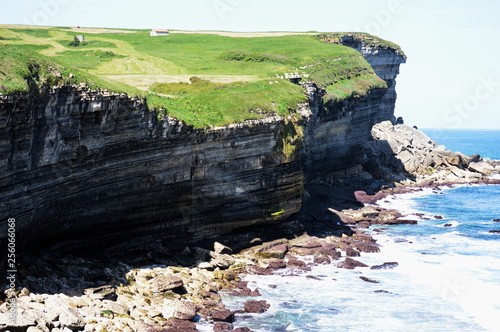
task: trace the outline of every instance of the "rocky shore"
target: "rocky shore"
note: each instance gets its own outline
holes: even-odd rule
[[[372,132],[373,140],[367,145],[367,153],[379,161],[368,165],[371,174],[377,174],[384,184],[379,191],[354,191],[354,198],[357,208],[336,209],[335,203],[317,215],[328,216],[319,221],[302,235],[265,242],[258,238],[251,240],[252,246],[236,253],[228,246],[215,241],[212,250],[187,247],[172,260],[172,254],[159,246],[131,264],[48,254],[26,257],[19,269],[19,286],[15,296],[16,306],[12,312],[7,291],[0,301],[0,330],[5,331],[53,332],[88,331],[195,331],[200,329],[218,331],[251,331],[237,318],[241,315],[265,313],[270,307],[257,288],[252,288],[242,278],[247,274],[266,275],[277,273],[287,276],[309,273],[314,265],[335,264],[338,268],[351,269],[368,266],[362,262],[362,254],[380,252],[380,247],[369,232],[383,232],[383,225],[416,224],[415,216],[407,216],[398,211],[380,207],[377,203],[391,195],[431,188],[437,193],[444,186],[466,183],[500,184],[500,180],[488,177],[500,171],[499,162],[482,160],[480,156],[465,156],[438,146],[424,134],[410,127],[383,122],[375,126]],[[240,310],[232,311],[226,308],[221,298],[222,293],[249,298]],[[370,269],[386,269],[397,268],[398,262],[385,262]],[[326,229],[320,236],[309,230]],[[361,276],[366,283],[377,281]],[[155,261],[157,265],[143,265],[148,261]]]

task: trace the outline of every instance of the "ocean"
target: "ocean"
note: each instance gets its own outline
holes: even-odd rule
[[[400,266],[387,270],[372,270],[368,267],[351,270],[340,269],[330,265],[314,266],[312,271],[294,276],[273,275],[269,276],[247,276],[250,288],[258,288],[271,307],[264,314],[238,314],[235,326],[244,326],[256,331],[442,331],[500,331],[500,234],[491,233],[492,230],[500,230],[500,222],[493,221],[500,218],[500,185],[475,185],[435,190],[430,189],[388,198],[382,206],[400,210],[419,221],[417,225],[400,225],[384,227],[383,233],[371,233],[381,246],[381,253],[368,254],[364,252],[358,260],[370,266],[390,262],[398,262]],[[484,158],[500,159],[500,131],[426,130],[429,136],[450,149],[469,155],[480,153]],[[225,296],[224,302],[228,308],[235,310],[241,309],[244,302],[252,298]],[[360,276],[366,277],[375,282],[365,282]]]

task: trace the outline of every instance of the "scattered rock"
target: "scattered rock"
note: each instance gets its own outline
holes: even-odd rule
[[[447,223],[442,226],[447,227],[451,227],[454,225],[450,223]]]
[[[182,279],[177,276],[162,276],[152,279],[153,292],[156,294],[172,290],[179,288],[183,286],[183,282]]]
[[[116,301],[117,297],[116,290],[110,285],[106,285],[104,286],[93,288],[88,288],[84,290],[84,294],[89,295],[91,298],[96,299],[102,300],[107,299],[107,300]]]
[[[346,257],[346,259],[344,261],[337,264],[338,267],[346,269],[353,269],[357,267],[367,267],[367,265],[358,261],[355,260],[349,257]]]
[[[500,230],[490,230],[489,233],[498,234],[500,234]]]
[[[305,262],[301,260],[297,259],[289,259],[287,263],[287,266],[290,267],[294,267],[302,269],[307,269],[307,266]]]
[[[164,318],[175,318],[183,320],[188,320],[193,319],[196,315],[196,305],[191,302],[180,300],[164,300],[162,314]]]
[[[493,219],[493,222],[500,222],[500,219]]]
[[[443,218],[443,216],[437,215],[435,215],[434,218],[438,220],[442,220]]]
[[[384,262],[383,264],[379,265],[375,265],[370,268],[370,269],[375,270],[388,269],[392,269],[398,266],[399,264],[396,262]]]
[[[288,246],[284,244],[280,244],[272,247],[263,251],[256,253],[256,256],[262,258],[274,258],[281,259],[284,257],[288,250]]]
[[[268,268],[273,269],[281,269],[286,268],[286,264],[285,260],[281,259],[271,259],[268,263]]]
[[[215,322],[213,329],[214,332],[228,332],[233,331],[233,324],[225,322]]]
[[[366,282],[373,283],[379,283],[378,281],[368,278],[364,276],[360,276],[360,280],[361,279]]]
[[[229,247],[222,244],[218,242],[214,242],[214,251],[218,254],[232,254],[233,250]]]
[[[224,310],[217,310],[212,313],[212,319],[215,321],[229,322],[230,323],[234,322],[234,313],[231,311],[227,309],[222,309]]]
[[[246,327],[241,327],[234,329],[233,332],[252,332],[252,330]]]
[[[244,307],[245,312],[250,313],[262,313],[267,311],[270,307],[270,305],[264,300],[259,301],[257,300],[253,300],[245,302]]]
[[[314,263],[319,264],[331,264],[331,259],[329,257],[321,255],[322,256],[315,256],[314,259]]]
[[[196,324],[192,322],[187,320],[175,319],[170,319],[168,323],[169,326],[176,331],[183,332],[193,331],[197,331],[196,328]]]

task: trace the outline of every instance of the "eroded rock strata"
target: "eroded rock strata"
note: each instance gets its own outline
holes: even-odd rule
[[[394,104],[392,89],[374,89],[364,96],[324,105],[321,88],[309,82],[305,87],[310,99],[308,104],[298,106],[298,115],[287,118],[274,117],[206,130],[196,130],[170,118],[160,120],[137,99],[101,91],[91,91],[84,86],[65,86],[26,95],[2,97],[0,104],[1,195],[2,199],[1,220],[16,218],[18,245],[25,252],[39,248],[49,248],[80,253],[106,250],[107,255],[123,254],[129,248],[156,246],[160,240],[167,248],[184,248],[189,244],[253,226],[254,230],[269,227],[275,232],[301,229],[297,222],[308,183],[331,178],[353,177],[363,173],[363,144],[371,139],[370,128],[380,120],[392,120]],[[369,50],[362,48],[363,53],[387,82],[394,80],[404,59],[391,49]],[[385,55],[376,61],[378,52]]]

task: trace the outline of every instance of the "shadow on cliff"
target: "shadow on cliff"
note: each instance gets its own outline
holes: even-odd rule
[[[305,186],[305,196],[300,220],[309,235],[321,237],[330,236],[336,236],[340,237],[344,234],[350,237],[354,232],[353,226],[345,224],[337,214],[330,209],[340,211],[346,209],[356,210],[362,208],[366,202],[359,197],[368,197],[371,201],[380,190],[395,187],[395,183],[406,179],[415,180],[414,176],[405,170],[404,164],[396,157],[387,141],[383,140],[371,140],[365,144],[362,153],[363,157],[359,162],[359,173],[347,178],[332,177],[329,182],[312,176],[307,178]]]
[[[40,253],[20,258],[19,280],[22,286],[34,293],[81,295],[87,289],[109,285],[128,284],[126,274],[132,269],[151,265],[190,266],[197,262],[210,260],[209,251],[213,249],[214,241],[218,241],[232,248],[234,253],[257,244],[282,238],[291,239],[306,232],[308,235],[320,237],[350,235],[354,234],[354,227],[343,223],[339,216],[330,210],[359,209],[365,205],[358,198],[357,192],[363,192],[367,195],[375,195],[379,190],[395,186],[393,182],[413,178],[405,169],[401,161],[395,157],[387,141],[377,141],[378,149],[373,150],[369,143],[363,152],[363,158],[357,162],[359,173],[347,178],[331,177],[328,182],[313,176],[306,177],[303,204],[300,213],[293,215],[286,221],[246,226],[214,238],[205,239],[189,245],[182,250],[173,250],[160,240],[150,244],[146,250],[134,250],[123,252],[121,256],[109,258],[104,254],[83,259],[61,253]],[[331,170],[338,174],[338,168]],[[352,161],[345,163],[352,165]]]

